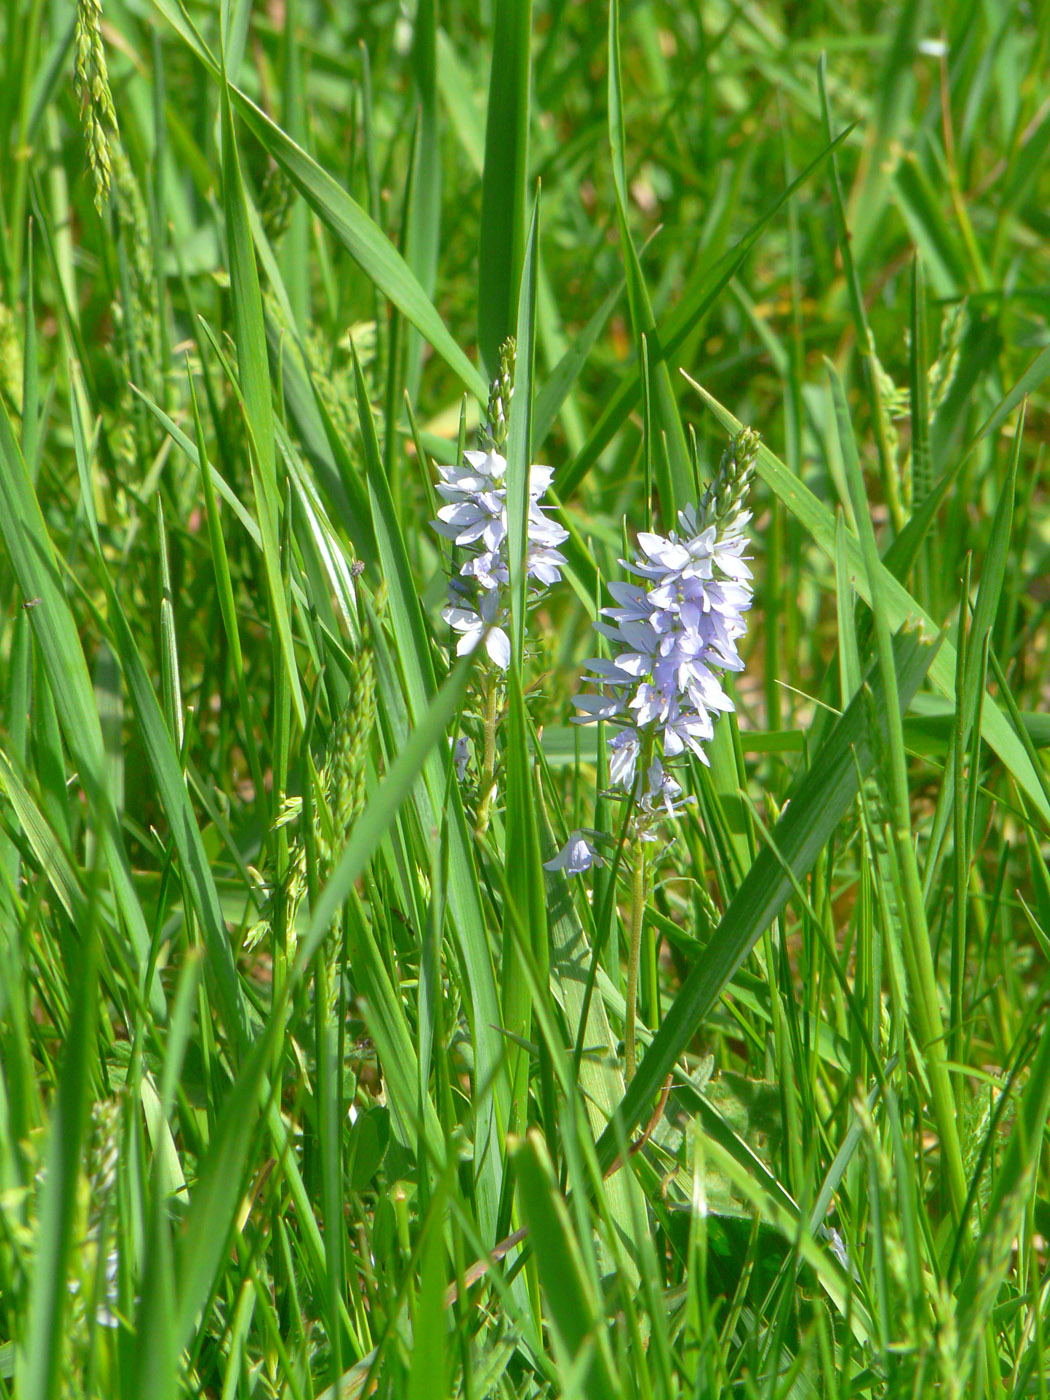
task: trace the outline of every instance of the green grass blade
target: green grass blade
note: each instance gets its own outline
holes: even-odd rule
[[[684,432],[674,396],[668,361],[669,350],[642,358],[642,340],[650,348],[659,341],[651,301],[628,224],[628,197],[624,141],[618,0],[611,0],[609,15],[609,80],[608,95],[609,135],[612,167],[632,324],[643,374],[648,376],[653,413],[651,446],[666,528],[675,520],[676,509],[688,503],[693,496],[693,484]]]
[[[504,0],[495,7],[491,71],[487,113],[479,243],[478,336],[481,359],[490,377],[495,376],[500,346],[514,329],[526,242],[526,209],[529,151],[532,0]]]
[[[597,1291],[586,1270],[566,1204],[558,1189],[550,1160],[539,1136],[533,1132],[518,1148],[513,1157],[520,1205],[533,1242],[539,1277],[547,1299],[561,1366],[581,1365],[580,1392],[588,1400],[611,1400],[618,1394],[606,1336],[606,1325]]]
[[[507,868],[508,891],[523,927],[527,929],[540,983],[546,985],[548,949],[545,893],[534,798],[534,774],[527,741],[523,681],[526,624],[528,527],[532,418],[532,394],[535,348],[536,266],[538,257],[539,202],[537,198],[533,211],[517,306],[514,388],[510,406],[507,451],[508,556],[510,577],[512,658],[508,674],[508,719],[506,735],[507,790],[506,823],[507,850],[516,853]],[[529,985],[520,968],[518,945],[509,928],[504,926],[502,975],[504,1027],[511,1037],[528,1040],[531,1026],[531,999]],[[528,1099],[529,1057],[520,1044],[511,1043],[507,1051],[511,1114],[507,1131],[521,1131]]]
[[[499,1002],[475,869],[458,788],[446,794],[445,769],[439,755],[430,755],[423,770],[431,810],[424,815],[427,823],[440,825],[443,811],[450,821],[449,908],[472,996],[470,1014],[478,1087],[475,1151],[482,1227],[494,1231],[503,1170],[496,1147],[500,1123],[499,1103],[506,1104]],[[359,363],[355,363],[357,398],[377,546],[389,597],[389,610],[410,718],[419,723],[436,686],[426,628],[405,544],[381,461],[367,389]]]
[[[91,900],[86,925],[82,926],[79,964],[56,1101],[52,1109],[46,1159],[46,1174],[38,1224],[28,1326],[19,1350],[19,1395],[27,1400],[51,1400],[59,1394],[64,1347],[62,1333],[64,1315],[69,1305],[68,1264],[73,1245],[77,1194],[81,1170],[81,1154],[93,1077],[97,1067],[96,1037],[99,947]]]
[[[228,91],[223,92],[223,188],[226,214],[235,338],[238,354],[237,379],[250,439],[253,486],[273,620],[278,636],[287,678],[300,726],[305,727],[306,715],[282,577],[278,539],[281,514],[281,501],[277,478],[275,438],[266,337],[258,275]]]
[[[701,268],[695,281],[670,315],[659,336],[648,338],[650,364],[674,354],[694,330],[741,267],[763,231],[781,210],[821,167],[830,155],[849,135],[849,128],[838,136],[778,197],[737,243],[710,268]],[[583,448],[562,473],[559,482],[560,494],[566,498],[578,487],[639,403],[642,391],[640,369],[636,369],[621,381]]]
[[[80,780],[99,819],[115,895],[128,930],[139,972],[144,974],[149,958],[150,938],[134,886],[133,879],[106,780],[102,734],[87,667],[75,623],[61,583],[52,545],[38,500],[4,407],[0,404],[0,527],[24,600],[33,601],[29,616],[67,743],[78,768]],[[153,1013],[163,1016],[163,996],[158,983],[150,990]]]
[[[173,738],[154,692],[126,616],[105,574],[109,602],[109,619],[132,705],[163,809],[167,816],[194,908],[204,933],[209,970],[214,980],[220,1013],[233,1045],[243,1050],[248,1038],[246,1011],[212,871],[188,793]]]
[[[397,307],[482,403],[487,399],[487,384],[454,340],[413,273],[373,219],[313,159],[236,86],[229,85],[230,100],[265,149],[290,178],[312,209],[346,248],[368,278]],[[153,0],[154,4],[212,74],[218,76],[218,66],[193,29],[169,0]]]

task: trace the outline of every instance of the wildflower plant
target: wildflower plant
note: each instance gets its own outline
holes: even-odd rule
[[[1047,786],[1047,394],[1045,25],[1005,23],[999,6],[764,8],[760,64],[748,11],[703,26],[685,5],[424,5],[243,7],[75,3],[7,5],[0,161],[0,1400],[249,1394],[256,1400],[359,1394],[675,1400],[730,1396],[1049,1398],[1050,1080],[1050,790]],[[695,490],[686,407],[722,438]],[[482,433],[437,447],[462,391],[479,406]],[[761,508],[749,483],[753,436],[736,437],[744,409],[763,428]],[[702,353],[702,384],[678,375]]]
[[[638,959],[646,890],[645,844],[656,840],[657,828],[691,800],[672,771],[674,763],[690,753],[706,765],[705,745],[713,738],[717,716],[735,708],[721,677],[744,669],[737,645],[746,632],[745,617],[753,598],[745,529],[752,516],[746,504],[759,438],[751,429],[742,429],[724,453],[718,472],[697,506],[678,512],[679,532],[638,534],[639,551],[633,561],[621,561],[633,580],[609,583],[615,606],[604,608],[595,628],[613,645],[612,656],[589,659],[584,679],[597,688],[576,696],[577,724],[606,723],[612,730],[607,742],[610,777],[615,791],[632,804],[629,820],[636,852],[628,971],[626,1052],[628,1076],[633,1072]],[[578,831],[557,860],[571,874],[587,869],[595,855]]]

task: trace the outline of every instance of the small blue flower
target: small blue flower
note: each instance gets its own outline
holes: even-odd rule
[[[544,868],[553,871],[562,870],[569,876],[584,872],[593,865],[603,866],[604,861],[587,839],[582,831],[577,830],[570,833],[569,839],[557,856],[544,864]]]

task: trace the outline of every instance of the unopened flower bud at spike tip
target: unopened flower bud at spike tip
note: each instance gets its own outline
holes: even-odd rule
[[[759,444],[759,436],[753,429],[745,427],[736,434],[723,454],[717,474],[704,493],[696,513],[705,526],[721,530],[730,528],[744,511],[744,504],[753,479]]]
[[[495,448],[505,448],[507,436],[516,360],[516,340],[509,336],[500,347],[497,373],[491,385],[487,410],[487,422],[486,433]]]

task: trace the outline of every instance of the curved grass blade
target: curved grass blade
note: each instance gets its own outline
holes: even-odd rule
[[[248,127],[297,188],[315,213],[340,241],[365,274],[420,333],[483,404],[487,398],[487,384],[448,331],[436,309],[400,254],[375,222],[351,196],[243,92],[230,83],[229,98]],[[153,4],[216,79],[220,76],[220,67],[191,24],[169,0],[153,0]]]
[[[755,468],[760,476],[796,517],[829,559],[835,560],[835,524],[832,512],[762,443]],[[1030,798],[1045,822],[1050,822],[1050,805],[1021,741],[996,702],[988,696],[983,705],[981,735]],[[935,625],[915,599],[883,564],[878,573],[891,628],[899,628],[910,618],[916,618],[932,632]],[[930,678],[949,700],[954,700],[956,654],[954,646],[945,639],[930,667]],[[742,426],[737,418],[687,374],[688,381],[728,433],[738,432]],[[849,532],[846,541],[851,575],[855,576],[857,592],[870,603],[870,597],[858,540]]]

